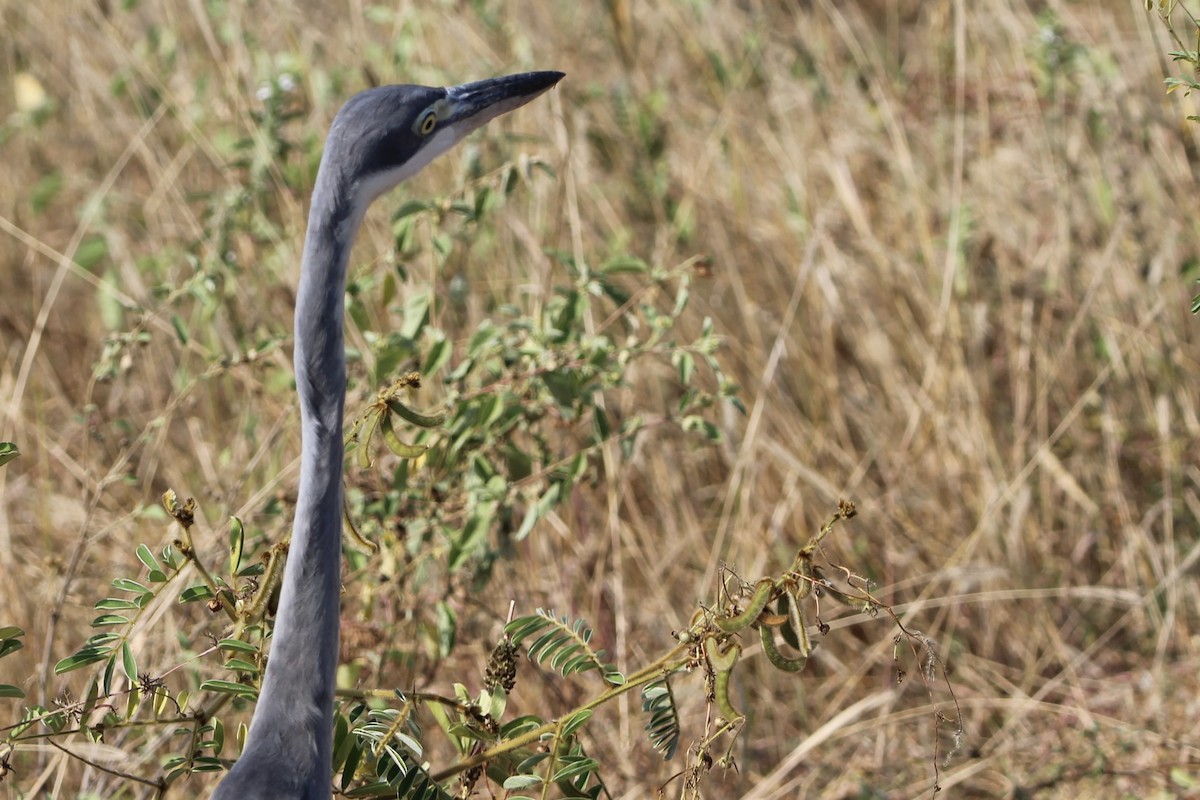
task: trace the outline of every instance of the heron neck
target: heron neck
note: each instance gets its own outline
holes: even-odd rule
[[[236,766],[241,769],[244,762],[275,786],[326,787],[331,786],[332,714],[339,643],[343,452],[342,425],[346,380],[343,330],[345,278],[348,258],[360,215],[328,205],[325,199],[341,195],[328,184],[337,179],[322,165],[315,186],[305,243],[296,307],[294,350],[295,374],[301,409],[301,470],[295,520],[271,643],[268,666],[243,756]],[[285,764],[286,774],[271,774]]]

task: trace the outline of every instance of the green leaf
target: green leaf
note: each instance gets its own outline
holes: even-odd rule
[[[676,350],[672,355],[672,359],[677,369],[681,383],[685,386],[690,385],[694,371],[695,363],[694,358],[689,352],[682,350]]]
[[[428,321],[429,311],[431,300],[431,291],[416,292],[411,295],[405,305],[403,316],[403,323],[400,332],[401,336],[411,340],[415,339]]]
[[[137,667],[135,658],[130,644],[127,640],[122,647],[122,667],[125,674],[131,683],[136,683],[138,679]]]
[[[248,653],[257,654],[258,650],[256,646],[240,640],[234,639],[223,639],[218,642],[218,647],[223,650],[235,651]]]
[[[180,594],[179,599],[179,603],[186,603],[210,599],[214,596],[207,585],[200,584],[186,588]]]
[[[543,783],[543,779],[539,776],[535,775],[514,775],[507,778],[503,784],[503,788],[507,790],[513,790],[526,788],[535,786],[539,786]]]
[[[423,376],[434,376],[448,361],[452,352],[452,344],[448,338],[441,336],[428,349],[422,372]]]
[[[137,559],[151,571],[161,571],[161,567],[154,555],[146,544],[139,544],[135,552]]]
[[[200,690],[240,696],[249,699],[256,699],[258,695],[257,690],[253,687],[236,682],[220,680],[208,680],[201,683]]]
[[[478,356],[485,347],[489,348],[493,345],[498,342],[498,333],[493,323],[489,320],[485,319],[478,327],[468,343],[467,354],[472,358]]]
[[[108,657],[110,650],[106,648],[85,647],[75,654],[61,660],[55,665],[54,670],[56,675],[64,674],[103,660]]]
[[[120,591],[132,592],[141,595],[154,594],[151,590],[134,580],[123,578],[117,578],[112,581],[112,586]]]
[[[447,658],[453,650],[456,639],[457,625],[457,618],[453,609],[443,601],[439,601],[436,608],[437,614],[438,652],[439,657]]]
[[[700,432],[704,437],[713,442],[719,442],[723,438],[720,429],[710,421],[697,415],[687,415],[681,422],[682,429],[687,432]]]
[[[585,709],[573,714],[562,723],[560,728],[560,732],[561,737],[567,737],[572,735],[592,717],[593,712],[589,709]]]
[[[0,633],[7,631],[10,635],[0,635],[0,659],[23,648],[25,644],[17,637],[24,636],[24,631],[18,628],[12,627],[0,629]]]
[[[236,575],[240,566],[243,554],[244,546],[244,527],[242,522],[237,516],[231,516],[229,571],[231,575]]]
[[[597,407],[593,409],[593,425],[595,433],[595,442],[600,445],[611,436],[612,431],[607,414],[602,407]]]
[[[342,781],[343,786],[348,786],[353,778],[355,768],[357,764],[357,759],[354,760],[354,766],[350,767],[348,775],[342,768],[348,764],[353,750],[358,746],[358,738],[349,734],[349,723],[345,715],[340,713],[335,716],[334,724],[335,728],[333,740],[333,773],[343,772]]]
[[[383,306],[389,306],[395,298],[398,292],[397,279],[395,273],[388,273],[384,275],[381,293],[381,301]]]
[[[535,715],[523,715],[512,720],[502,726],[502,738],[514,738],[534,730],[544,724],[545,720]],[[529,772],[536,763],[548,756],[545,752],[532,755],[518,767],[517,772]]]
[[[6,626],[4,627],[0,627],[0,640],[18,638],[25,635],[25,631],[19,627],[13,626]]]
[[[162,560],[167,566],[173,570],[179,570],[179,565],[176,552],[170,543],[164,546],[161,554]],[[157,512],[162,510],[160,506],[154,506]]]
[[[98,610],[114,610],[137,609],[139,608],[138,604],[132,601],[121,598],[104,598],[96,603],[94,607]]]
[[[21,699],[25,697],[25,693],[19,688],[15,686],[7,684],[0,684],[0,698],[10,698]]]
[[[41,723],[55,733],[59,733],[66,724],[66,715],[61,712],[56,712],[42,717]]]
[[[128,618],[115,614],[105,614],[97,617],[91,622],[91,627],[99,627],[113,625],[125,624],[129,622]]]
[[[471,557],[480,552],[486,542],[488,533],[495,510],[495,503],[487,503],[478,505],[463,528],[459,536],[451,545],[449,556],[449,569],[453,572],[459,569]]]
[[[30,196],[31,209],[36,216],[42,213],[59,193],[65,183],[62,173],[57,170],[53,170],[44,176],[31,187]]]
[[[76,251],[75,262],[84,269],[89,271],[108,255],[108,248],[105,239],[98,236],[94,236],[85,240]]]
[[[521,541],[529,535],[536,523],[540,519],[556,504],[561,488],[561,484],[553,483],[535,506],[526,510],[526,514],[514,538],[517,541]]]
[[[426,201],[411,200],[406,202],[392,215],[392,222],[427,211],[436,209],[433,203]]]
[[[84,644],[84,647],[93,647],[97,648],[121,640],[121,635],[115,632],[102,632],[93,635],[88,638]]]
[[[181,344],[186,345],[189,343],[189,335],[184,320],[176,314],[171,316],[171,323],[178,339]]]
[[[20,456],[20,452],[16,444],[11,442],[0,442],[0,467]]]
[[[554,774],[552,781],[555,783],[572,780],[577,777],[595,772],[599,766],[598,762],[590,758],[581,758],[568,764]]]
[[[498,686],[489,693],[485,692],[481,695],[481,700],[485,700],[486,704],[481,703],[489,716],[494,720],[498,720],[503,717],[507,704],[507,695],[505,691],[501,686]]]
[[[677,291],[675,301],[675,306],[672,313],[673,318],[679,316],[686,307],[688,303],[690,295],[690,287],[687,281],[683,281],[680,285]]]
[[[645,274],[648,270],[646,263],[640,259],[629,255],[624,255],[612,259],[601,266],[600,271],[606,275],[627,274]]]

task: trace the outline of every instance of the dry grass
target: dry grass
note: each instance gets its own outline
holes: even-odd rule
[[[940,646],[960,704],[966,739],[939,777],[950,797],[1159,797],[1187,795],[1180,773],[1200,783],[1200,581],[1199,322],[1187,313],[1197,261],[1196,127],[1182,121],[1188,100],[1162,96],[1164,38],[1138,2],[1049,3],[1058,22],[1025,2],[687,2],[634,4],[629,19],[598,4],[402,3],[391,21],[359,4],[142,3],[138,6],[1,1],[3,75],[33,75],[55,104],[40,124],[11,115],[0,149],[0,396],[6,399],[0,439],[17,440],[25,456],[0,471],[0,623],[24,626],[29,646],[0,675],[44,703],[77,684],[44,673],[79,642],[111,576],[130,572],[134,545],[168,540],[166,523],[144,511],[167,486],[198,497],[209,531],[236,513],[282,534],[261,507],[295,485],[296,424],[286,387],[287,350],[273,349],[259,363],[203,378],[209,364],[269,336],[286,336],[307,197],[284,189],[284,173],[311,175],[311,150],[261,170],[276,227],[218,242],[190,193],[240,191],[248,170],[227,170],[231,139],[253,133],[256,86],[287,69],[301,76],[304,117],[287,130],[299,143],[321,134],[341,100],[368,81],[442,83],[533,67],[567,71],[561,88],[475,141],[485,151],[503,130],[531,137],[505,151],[535,154],[556,166],[558,181],[535,181],[504,208],[486,260],[465,267],[480,298],[551,286],[555,268],[544,247],[585,255],[629,251],[667,267],[701,254],[714,273],[696,289],[689,325],[713,316],[750,414],[723,419],[728,446],[718,451],[665,435],[645,442],[633,463],[540,527],[483,601],[493,616],[543,603],[591,619],[619,663],[637,663],[683,625],[723,558],[748,575],[779,568],[844,496],[862,511],[832,543],[839,557],[871,570],[881,595]],[[737,749],[740,772],[710,778],[708,797],[928,797],[936,742],[926,694],[915,678],[896,686],[888,622],[851,618],[823,644],[800,681],[752,668],[739,681],[753,715]],[[592,741],[618,797],[646,797],[673,772],[643,745],[637,708],[630,703]],[[49,751],[0,784],[6,798],[114,791],[104,776]],[[164,606],[139,661],[160,674],[182,662],[211,621]],[[228,248],[241,266],[185,304],[157,293],[159,285],[179,287]],[[112,381],[91,380],[106,335],[141,324],[149,342],[127,351]],[[450,156],[383,204],[435,194],[461,178],[463,158]],[[389,246],[385,211],[374,213],[355,259],[365,273]],[[650,409],[671,401],[650,370],[623,404]],[[62,187],[39,209],[31,193],[52,172]],[[108,254],[86,270],[71,263],[98,240]],[[15,113],[15,89],[0,84],[0,115]],[[158,113],[139,114],[135,96],[159,98]],[[170,316],[178,313],[193,338],[181,345]],[[0,700],[0,724],[17,717],[18,704]],[[123,766],[153,776],[135,752]]]

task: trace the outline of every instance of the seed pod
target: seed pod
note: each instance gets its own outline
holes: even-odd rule
[[[762,578],[757,584],[748,606],[743,612],[735,616],[727,617],[720,617],[714,620],[717,627],[725,633],[735,633],[748,627],[757,620],[769,601],[774,587],[774,582],[769,578]]]
[[[784,624],[780,626],[780,632],[785,642],[794,649],[800,649],[800,642],[790,622],[791,618],[790,604],[792,595],[790,590],[785,596],[781,596],[777,602],[776,608],[778,612],[778,616],[782,616],[785,620]]]
[[[705,653],[714,672],[727,672],[732,670],[741,653],[741,647],[735,643],[728,650],[721,652],[716,638],[707,638],[705,642]]]
[[[789,625],[785,626],[785,630],[789,630],[792,634],[796,641],[793,645],[806,660],[813,647],[807,633],[807,624],[798,592],[786,592],[789,616]]]
[[[811,578],[813,577],[813,573],[814,567],[812,563],[811,554],[807,557],[801,558],[799,566],[800,568],[801,579],[798,583],[797,595],[800,599],[804,599],[810,592],[812,588]]]
[[[430,415],[421,414],[408,407],[392,396],[386,400],[387,405],[390,410],[408,422],[422,428],[433,428],[441,426],[447,418],[445,411]]]
[[[705,650],[709,661],[714,671],[714,698],[718,711],[728,722],[737,722],[745,717],[735,709],[729,697],[730,683],[733,668],[741,653],[740,645],[734,644],[724,653],[720,652],[718,643],[714,638],[710,638],[705,641]]]
[[[807,656],[796,658],[787,658],[780,653],[775,644],[773,630],[766,626],[760,626],[760,638],[764,652],[769,662],[778,669],[787,672],[800,672],[806,666]]]

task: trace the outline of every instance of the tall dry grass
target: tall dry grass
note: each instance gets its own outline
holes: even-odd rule
[[[33,3],[0,1],[0,115],[7,118],[0,142],[0,396],[6,399],[0,439],[17,441],[25,456],[0,470],[0,623],[26,628],[28,648],[0,664],[1,676],[44,704],[81,687],[46,670],[79,643],[111,576],[128,572],[137,542],[165,543],[171,532],[150,510],[165,487],[198,496],[205,527],[218,532],[233,512],[250,519],[294,486],[298,441],[289,393],[263,378],[286,365],[286,345],[258,361],[206,377],[215,355],[287,333],[307,197],[281,188],[312,170],[310,149],[230,170],[231,141],[255,134],[256,88],[284,71],[299,75],[302,117],[287,129],[298,143],[321,136],[340,100],[371,81],[443,83],[528,68],[561,68],[569,77],[553,95],[501,124],[557,170],[558,180],[535,182],[506,205],[487,262],[462,265],[480,299],[551,285],[555,267],[544,251],[636,253],[667,267],[701,255],[713,273],[694,293],[690,326],[713,316],[749,412],[724,418],[727,445],[717,452],[671,436],[646,441],[632,467],[601,480],[532,536],[481,605],[502,616],[509,600],[588,616],[619,663],[637,662],[683,625],[723,559],[747,575],[778,568],[845,497],[861,511],[830,543],[839,558],[865,566],[907,624],[928,634],[949,666],[966,736],[948,764],[912,654],[898,656],[911,678],[898,685],[891,626],[883,619],[849,618],[825,640],[800,680],[751,666],[738,682],[751,717],[736,749],[739,772],[710,776],[706,797],[928,797],[936,763],[946,797],[1184,797],[1200,786],[1200,667],[1198,330],[1187,310],[1197,271],[1196,136],[1190,100],[1163,96],[1166,41],[1139,3],[948,2],[403,3],[383,11],[360,3]],[[619,797],[649,797],[676,767],[655,761],[631,702],[589,739]],[[109,777],[50,748],[0,784],[6,798],[116,792]],[[272,199],[274,226],[216,240],[217,222],[199,216],[195,193],[240,192],[251,173]],[[181,663],[213,621],[165,605],[138,662],[160,674]],[[463,158],[449,156],[383,204],[437,193],[461,178]],[[384,210],[373,213],[354,262],[367,272],[390,246]],[[108,335],[133,329],[145,336],[114,356],[110,381],[92,378]],[[228,253],[237,261],[226,286],[188,286],[197,268]],[[621,402],[640,409],[672,402],[649,370]],[[19,114],[16,78],[43,86],[50,106]],[[152,776],[157,766],[132,752],[123,768]],[[0,700],[0,725],[17,718],[19,703]],[[951,716],[956,708],[936,686],[932,699]],[[163,284],[197,300],[163,297]],[[182,344],[171,316],[192,333]]]

